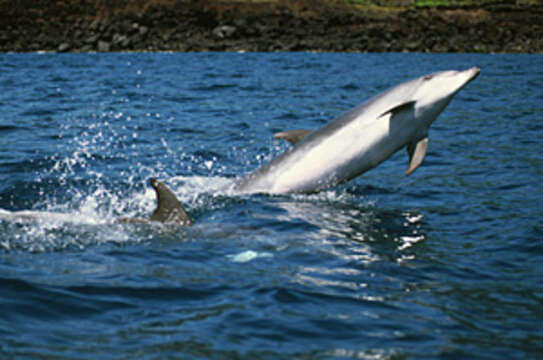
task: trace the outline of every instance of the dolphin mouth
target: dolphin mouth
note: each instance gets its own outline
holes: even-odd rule
[[[464,71],[470,73],[469,79],[467,80],[466,84],[467,84],[472,81],[476,78],[477,78],[481,71],[479,67],[473,67]]]
[[[481,71],[479,67],[473,67],[462,71],[458,71],[458,73],[457,74],[461,76],[462,82],[454,92],[455,95],[457,93],[466,86],[472,81],[476,78],[477,78]]]

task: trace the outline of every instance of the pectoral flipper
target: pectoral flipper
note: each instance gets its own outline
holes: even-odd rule
[[[425,137],[416,142],[410,142],[407,147],[407,151],[409,155],[410,159],[408,170],[406,172],[406,176],[410,175],[414,171],[418,168],[423,161],[427,152],[428,142],[428,138],[426,135]]]

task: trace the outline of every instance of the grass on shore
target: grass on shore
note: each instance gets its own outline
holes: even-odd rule
[[[471,7],[477,7],[494,5],[517,6],[528,6],[543,5],[543,0],[295,0],[287,2],[304,3],[309,6],[313,5],[336,4],[340,3],[360,6],[379,7],[406,8],[411,8],[442,7],[446,8]],[[233,2],[269,3],[285,2],[284,0],[229,0]]]
[[[210,8],[222,9],[229,4],[248,5],[262,5],[279,6],[290,9],[296,13],[305,12],[306,15],[312,13],[316,16],[323,12],[328,12],[333,8],[337,10],[342,8],[347,9],[355,8],[361,11],[377,14],[387,14],[412,9],[438,8],[443,9],[456,9],[460,8],[468,10],[487,6],[491,7],[510,8],[518,6],[522,7],[543,6],[543,0],[208,0],[204,2],[195,2],[195,7],[204,6]],[[113,13],[124,12],[145,12],[149,7],[174,6],[180,1],[186,4],[187,0],[96,0],[97,9],[102,9],[102,13],[110,13],[113,8]],[[67,0],[71,2],[80,0]]]

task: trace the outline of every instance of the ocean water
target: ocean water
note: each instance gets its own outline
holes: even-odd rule
[[[538,359],[543,353],[543,55],[421,54],[323,54],[301,53],[253,54],[150,54],[0,54],[0,215],[22,210],[43,211],[65,214],[28,223],[0,219],[0,354],[2,359],[452,359]],[[288,149],[288,144],[271,138],[274,132],[300,128],[316,128],[390,86],[435,71],[480,66],[482,74],[459,93],[430,129],[429,152],[422,166],[408,178],[404,176],[409,161],[403,150],[375,169],[342,186],[312,195],[265,195],[235,196],[223,190],[229,183]],[[142,224],[113,224],[110,220],[120,216],[148,217],[155,205],[149,179],[156,176],[170,186],[196,223],[191,228]]]

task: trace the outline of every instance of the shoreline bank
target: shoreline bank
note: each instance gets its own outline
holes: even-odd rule
[[[36,5],[33,1],[25,0],[14,7],[5,2],[0,8],[0,52],[30,52],[39,51],[62,52],[159,51],[197,52],[202,51],[306,51],[341,52],[422,52],[543,53],[543,6],[524,6],[472,8],[362,8],[354,6],[329,6],[323,7],[287,6],[282,2],[212,1],[197,5],[183,0],[134,2],[129,6],[119,0],[105,3],[68,0]]]

